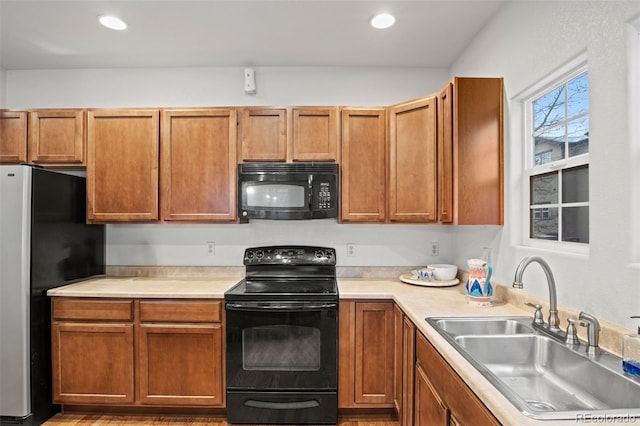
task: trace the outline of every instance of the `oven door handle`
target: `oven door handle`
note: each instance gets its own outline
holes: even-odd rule
[[[244,311],[268,311],[272,312],[276,311],[279,312],[296,311],[294,312],[323,310],[337,308],[338,304],[336,303],[323,303],[319,304],[311,303],[294,303],[278,302],[270,304],[247,302],[249,303],[226,303],[226,308],[229,310]]]

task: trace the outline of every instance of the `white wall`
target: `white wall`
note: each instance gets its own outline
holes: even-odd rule
[[[4,69],[0,67],[0,108],[5,108],[6,102],[6,86],[7,88],[6,79],[6,73]]]
[[[473,240],[475,244],[496,245],[498,254],[494,261],[497,282],[511,283],[518,262],[526,255],[540,255],[550,263],[556,279],[559,304],[590,312],[601,318],[635,329],[637,323],[627,317],[640,314],[640,270],[632,247],[640,237],[637,233],[640,214],[629,203],[639,195],[632,193],[640,187],[631,178],[640,179],[640,174],[631,169],[633,152],[637,156],[639,141],[636,134],[631,135],[628,109],[631,84],[628,78],[627,24],[640,14],[640,1],[520,1],[507,3],[452,66],[453,75],[502,75],[505,80],[506,103],[505,118],[505,177],[506,223],[504,229],[496,232],[459,228],[453,234],[458,264],[471,255],[466,249],[468,240]],[[588,255],[574,255],[533,249],[523,245],[523,235],[528,226],[522,216],[526,184],[522,174],[523,161],[521,117],[518,103],[513,97],[585,51],[588,57],[590,93],[590,246]],[[548,294],[545,280],[538,265],[532,265],[525,274],[525,291],[546,299]]]
[[[451,77],[447,70],[411,68],[256,68],[257,94],[253,96],[243,93],[243,68],[173,68],[169,69],[105,69],[8,71],[7,104],[12,108],[176,106],[255,105],[336,105],[369,106],[388,105],[439,91]],[[450,262],[453,256],[451,241],[451,227],[441,226],[379,225],[340,225],[333,220],[295,222],[252,221],[248,224],[156,225],[109,225],[107,229],[107,261],[109,265],[240,265],[245,247],[284,243],[325,245],[337,248],[339,264],[343,266],[410,266]],[[436,258],[427,256],[433,240],[440,242],[440,255]],[[215,242],[215,256],[206,255],[206,242]],[[355,256],[346,256],[346,243],[356,244]]]

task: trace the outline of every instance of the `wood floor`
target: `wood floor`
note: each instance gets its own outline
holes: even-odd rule
[[[158,426],[177,426],[181,425],[190,426],[230,426],[223,418],[209,417],[160,416],[126,416],[91,414],[58,414],[43,424],[45,426],[58,426],[62,425],[69,426],[139,426],[145,425]],[[399,426],[399,421],[389,418],[370,418],[358,416],[350,418],[341,418],[338,423],[338,426]]]

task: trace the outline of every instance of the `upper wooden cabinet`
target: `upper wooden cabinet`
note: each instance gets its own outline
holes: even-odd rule
[[[85,166],[85,110],[64,110],[38,110],[29,112],[28,141],[28,156],[29,162],[45,165],[70,165]]]
[[[341,222],[384,222],[386,218],[386,170],[387,154],[386,131],[386,112],[384,108],[370,109],[346,108],[342,110],[341,140]]]
[[[161,148],[161,219],[169,221],[234,221],[236,217],[236,111],[232,109],[168,109],[162,111]]]
[[[244,108],[239,111],[239,137],[238,144],[239,162],[248,161],[286,161],[287,151],[287,112],[286,108]]]
[[[88,205],[87,217],[89,222],[146,221],[154,221],[158,219],[158,179],[159,147],[159,111],[155,109],[118,109],[114,110],[89,110],[88,115],[87,201]]]
[[[453,98],[453,86],[450,82],[438,95],[438,138],[437,143],[438,159],[437,163],[438,167],[438,220],[442,223],[453,223]]]
[[[291,157],[292,161],[327,161],[338,162],[338,157],[339,121],[338,108],[333,107],[321,108],[299,108],[297,107],[292,109],[292,130]]]
[[[28,124],[26,111],[20,111],[0,110],[0,163],[19,163],[27,161],[27,130]]]
[[[390,147],[389,166],[389,219],[393,222],[413,222],[422,223],[435,222],[437,218],[436,208],[437,198],[437,96],[432,96],[389,107],[389,143]]]
[[[452,82],[453,96],[453,166],[454,222],[463,225],[481,224],[486,225],[502,225],[504,221],[504,208],[503,119],[503,78],[454,78]]]

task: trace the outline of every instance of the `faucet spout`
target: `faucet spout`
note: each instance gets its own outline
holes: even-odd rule
[[[538,256],[530,256],[524,258],[519,264],[516,270],[512,287],[521,289],[523,286],[522,277],[527,267],[532,263],[538,263],[542,268],[545,274],[547,282],[549,294],[549,317],[548,324],[551,331],[560,331],[559,323],[560,323],[558,315],[556,289],[555,281],[549,265],[545,260]]]

